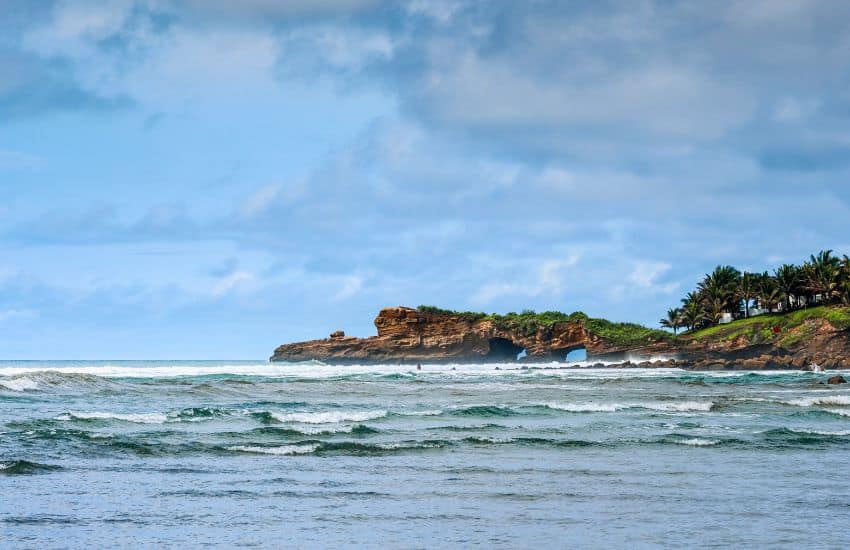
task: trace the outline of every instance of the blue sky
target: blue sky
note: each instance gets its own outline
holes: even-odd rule
[[[760,271],[826,248],[850,254],[850,3],[812,0],[547,2],[313,0],[45,1],[4,0],[0,12],[0,358],[263,358],[285,341],[320,337],[338,328],[362,337],[373,334],[372,318],[381,306],[426,304],[489,311],[557,309],[652,324],[705,272],[722,262]]]

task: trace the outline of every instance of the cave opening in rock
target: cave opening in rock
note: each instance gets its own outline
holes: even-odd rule
[[[518,359],[519,354],[525,351],[523,347],[517,345],[509,339],[503,338],[493,338],[489,340],[490,350],[485,359],[489,361],[499,362],[514,361]]]
[[[584,346],[580,346],[569,350],[568,351],[565,358],[567,362],[579,362],[587,360],[587,351]]]

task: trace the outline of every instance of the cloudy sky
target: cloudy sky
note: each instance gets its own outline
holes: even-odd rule
[[[720,262],[758,270],[801,259],[824,247],[850,254],[850,3],[839,0],[643,1],[558,1],[186,0],[48,1],[0,0],[0,356],[4,358],[263,358],[284,341],[319,337],[339,328],[360,336],[373,334],[372,318],[381,306],[426,304],[489,311],[558,309],[652,324],[705,272]]]

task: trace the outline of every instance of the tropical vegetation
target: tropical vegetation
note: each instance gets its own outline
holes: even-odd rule
[[[650,328],[634,323],[616,323],[604,319],[592,318],[583,312],[575,312],[568,314],[558,311],[536,312],[532,310],[524,310],[520,313],[512,312],[503,314],[449,310],[421,304],[417,309],[421,312],[454,316],[470,322],[487,320],[492,322],[500,329],[511,330],[523,335],[531,335],[540,330],[550,329],[554,324],[562,322],[576,322],[581,324],[589,331],[607,340],[613,344],[622,346],[637,345],[673,338],[667,332]]]
[[[823,250],[800,265],[785,264],[770,272],[752,273],[739,270],[732,266],[718,266],[710,273],[706,274],[693,291],[686,293],[679,307],[671,308],[660,321],[661,326],[673,330],[674,334],[683,328],[690,332],[719,325],[723,322],[771,313],[785,313],[821,306],[836,304],[850,305],[850,256],[837,257],[832,250]]]

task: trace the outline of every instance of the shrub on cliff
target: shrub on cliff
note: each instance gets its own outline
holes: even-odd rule
[[[587,330],[615,345],[626,346],[640,345],[658,341],[670,340],[674,337],[664,331],[652,329],[633,323],[616,323],[603,319],[592,318],[581,311],[568,314],[558,311],[536,312],[532,310],[524,310],[520,313],[512,312],[504,314],[487,314],[479,312],[462,312],[430,306],[418,306],[418,310],[425,313],[453,316],[472,322],[485,320],[493,322],[500,330],[512,331],[523,336],[531,336],[538,332],[551,329],[555,324],[565,322],[574,322],[582,324]]]

